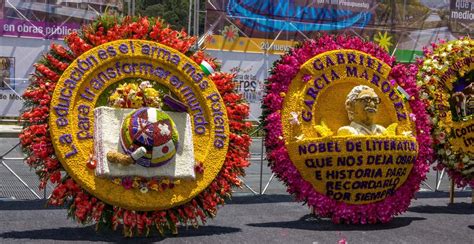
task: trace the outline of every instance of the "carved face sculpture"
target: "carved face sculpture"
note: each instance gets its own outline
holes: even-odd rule
[[[474,114],[474,83],[472,83],[464,89],[463,92],[465,94],[466,104],[465,103],[466,111],[466,115],[469,115]]]
[[[376,93],[372,90],[362,90],[359,94],[354,100],[353,105],[353,121],[359,123],[367,125],[372,125],[376,114],[378,109],[378,104],[380,104],[380,100]]]

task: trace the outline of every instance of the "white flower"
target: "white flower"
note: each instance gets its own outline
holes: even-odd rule
[[[166,124],[158,124],[158,126],[160,130],[160,134],[163,135],[169,135],[170,133],[169,126]]]
[[[129,94],[127,96],[128,99],[131,100],[135,97],[136,97],[136,91],[134,90],[130,90]]]
[[[143,90],[146,88],[150,88],[152,87],[149,81],[144,81],[140,83],[139,87],[142,91]]]
[[[120,98],[116,100],[115,99],[114,106],[119,106],[124,103],[124,99]]]
[[[146,187],[141,187],[140,190],[140,192],[144,194],[148,192],[148,188]]]
[[[451,44],[447,45],[446,51],[447,50],[448,52],[452,51],[452,44]]]
[[[447,52],[443,52],[442,54],[441,52],[441,57],[446,57],[447,56]]]
[[[299,125],[300,123],[298,119],[298,113],[296,112],[290,112],[291,117],[290,120],[290,124],[295,125]]]
[[[462,160],[464,163],[470,162],[469,161],[469,156],[467,155],[465,155]]]
[[[299,141],[303,140],[304,136],[304,134],[302,134],[300,135],[295,137],[296,140]]]
[[[424,80],[425,82],[429,82],[431,78],[431,77],[427,75],[428,76],[425,76]]]

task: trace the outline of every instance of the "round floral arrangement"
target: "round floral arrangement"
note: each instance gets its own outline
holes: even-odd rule
[[[474,52],[474,40],[465,37],[458,40],[447,41],[441,40],[439,44],[432,43],[431,48],[424,48],[424,58],[418,60],[419,70],[417,77],[417,84],[421,87],[420,95],[427,108],[433,126],[431,133],[434,140],[437,166],[435,168],[439,170],[445,169],[457,185],[461,187],[468,185],[474,187],[474,132],[473,128],[474,110],[474,64],[473,60]]]
[[[177,53],[174,60],[187,57],[197,64],[206,64],[214,69],[218,68],[214,60],[205,55],[203,51],[191,49],[195,42],[195,38],[188,36],[185,32],[172,30],[161,19],[142,17],[138,18],[109,16],[102,16],[91,24],[83,27],[82,31],[69,34],[65,39],[66,46],[52,44],[50,50],[35,65],[35,71],[31,78],[31,84],[23,95],[26,101],[22,118],[25,122],[20,138],[23,149],[26,155],[26,162],[35,169],[40,179],[40,190],[50,182],[55,186],[48,204],[68,207],[68,216],[83,224],[94,222],[98,230],[106,228],[122,229],[125,236],[146,235],[155,230],[162,234],[171,233],[176,234],[179,226],[191,224],[195,227],[206,222],[206,218],[216,216],[218,205],[222,205],[231,194],[231,188],[241,184],[238,177],[244,175],[244,168],[248,166],[247,160],[250,141],[247,131],[251,125],[243,120],[248,116],[249,108],[240,95],[235,93],[233,79],[234,75],[218,72],[208,75],[206,79],[212,82],[219,94],[212,94],[213,103],[219,105],[218,98],[222,99],[229,122],[228,147],[223,156],[224,160],[221,168],[212,168],[208,162],[196,161],[194,169],[198,182],[208,178],[207,171],[216,171],[215,177],[211,178],[208,185],[202,184],[202,191],[195,192],[190,188],[193,184],[170,178],[130,176],[110,179],[94,179],[94,169],[98,167],[96,158],[91,154],[89,160],[76,163],[87,167],[81,168],[80,172],[70,171],[72,164],[64,164],[67,160],[84,151],[74,150],[64,156],[64,150],[54,141],[59,141],[66,145],[78,145],[72,143],[77,141],[68,134],[59,135],[59,139],[54,137],[58,130],[52,127],[66,126],[69,121],[58,115],[76,112],[63,107],[50,105],[58,102],[57,96],[69,103],[68,97],[77,84],[71,80],[79,74],[82,68],[87,69],[105,55],[116,56],[124,52],[123,46],[148,48],[152,42],[171,49],[160,48],[161,51],[172,50]],[[157,73],[158,68],[149,74],[140,76],[138,80],[117,81],[115,87],[111,85],[105,96],[95,97],[94,106],[109,106],[122,109],[147,107],[182,112],[188,108],[170,94],[163,95],[166,90],[162,91],[156,82],[141,80]],[[178,202],[167,208],[127,208],[108,199],[104,202],[104,195],[124,194],[118,203],[144,199],[140,203],[147,204],[145,195],[160,197],[166,195],[171,196],[176,188],[181,191],[193,191],[190,200]],[[86,105],[94,94],[92,89],[105,89],[99,79],[92,80],[90,90],[86,87],[81,99],[85,102],[79,106],[79,112],[86,114],[91,111]],[[90,140],[88,132],[91,126],[85,118],[74,125],[84,130],[82,141]],[[95,189],[87,185],[97,180],[103,186],[101,198],[91,193]],[[82,181],[81,176],[92,177],[92,181]],[[110,43],[109,47],[105,46],[107,51],[96,47]],[[127,71],[126,62],[119,71]],[[63,79],[64,74],[69,74],[72,79]],[[218,140],[215,145],[225,148]],[[138,196],[139,199],[126,198],[128,196]],[[211,85],[201,83],[203,89]],[[119,192],[106,191],[113,188]],[[133,40],[144,40],[134,44]],[[120,43],[116,40],[127,40]],[[85,56],[89,59],[78,59]],[[54,89],[60,87],[60,92]]]
[[[316,39],[307,41],[292,49],[276,62],[266,83],[266,94],[263,101],[263,122],[266,133],[267,156],[272,170],[287,186],[287,191],[295,196],[296,200],[305,202],[320,217],[330,217],[334,223],[363,223],[388,222],[396,215],[406,210],[429,169],[428,162],[432,155],[429,120],[423,102],[419,101],[415,77],[417,72],[417,66],[394,65],[394,59],[378,46],[355,37],[324,35]],[[321,114],[329,118],[336,116],[347,116],[344,112],[344,102],[337,106],[336,101],[344,101],[349,88],[361,82],[379,89],[378,94],[388,94],[385,101],[396,98],[404,100],[394,104],[399,109],[405,103],[406,114],[398,113],[399,125],[393,124],[384,129],[382,135],[374,137],[350,136],[341,135],[333,136],[332,124],[344,125],[337,118],[332,121],[325,121]],[[403,181],[392,177],[401,183],[387,191],[375,194],[352,194],[348,192],[338,196],[330,194],[349,185],[362,188],[363,184],[356,177],[379,179],[392,174],[396,170],[406,172]],[[370,155],[369,145],[378,140],[385,144],[385,150],[396,149],[398,139],[405,140],[403,145],[411,145],[416,157],[408,156],[412,168],[383,170],[393,164],[390,150],[383,158],[379,155]],[[378,158],[369,165],[381,164],[380,169],[368,168],[359,173],[357,168],[366,164],[355,156],[349,168],[349,158],[355,153],[355,145],[361,148],[360,158]],[[375,106],[381,101],[377,98],[364,98],[363,103]],[[394,109],[390,103],[387,107],[387,115],[379,116],[381,120],[390,119],[390,110]],[[325,185],[320,186],[326,176],[343,180],[329,182]],[[385,81],[379,76],[370,79],[368,74],[378,73],[384,74]],[[355,69],[360,63],[365,63],[366,69]],[[390,184],[391,180],[385,180],[381,185]],[[347,179],[353,172],[355,179]],[[318,155],[329,155],[325,159]],[[331,87],[323,94],[325,87]],[[317,106],[323,100],[328,102]],[[337,64],[344,64],[341,69]],[[309,126],[303,126],[307,121]],[[328,138],[334,141],[327,142]],[[319,189],[328,190],[323,192]]]

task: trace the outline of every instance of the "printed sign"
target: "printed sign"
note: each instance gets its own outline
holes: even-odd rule
[[[474,20],[474,2],[470,0],[451,0],[450,3],[450,19],[466,23],[472,23]]]
[[[17,116],[19,112],[23,105],[23,102],[20,96],[29,83],[23,79],[15,79],[15,57],[0,57],[0,116],[8,116],[10,117]]]
[[[33,0],[29,1],[15,0],[0,0],[0,36],[7,36],[27,38],[52,39],[61,39],[73,31],[78,31],[81,25],[94,19],[105,10],[109,12],[121,12],[123,7],[122,2],[117,0],[75,0],[45,1]]]
[[[212,0],[207,2],[207,11],[206,28],[209,35],[207,48],[214,50],[224,50],[281,54],[286,51],[298,41],[316,38],[322,32],[355,35],[374,42],[393,54],[401,62],[414,62],[416,58],[423,55],[422,48],[430,43],[435,42],[439,39],[451,40],[467,34],[473,34],[474,27],[472,7],[474,3],[468,0],[452,0],[448,2],[439,0],[433,1],[406,0],[399,4],[395,4],[391,1],[373,1],[369,0],[359,1],[335,0],[300,1],[228,0]]]
[[[80,23],[54,23],[34,21],[25,20],[9,19],[0,19],[0,36],[23,37],[29,37],[45,39],[60,39],[74,31],[77,31],[80,27]]]

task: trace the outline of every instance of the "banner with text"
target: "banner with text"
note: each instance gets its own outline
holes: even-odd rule
[[[97,17],[106,10],[110,12],[121,12],[123,7],[122,1],[116,0],[97,0],[93,1],[87,0],[65,0],[48,2],[35,0],[30,1],[16,0],[0,0],[0,36],[7,36],[27,38],[56,39],[61,39],[66,35],[75,30],[78,30],[82,24],[86,23]]]
[[[264,94],[264,83],[268,76],[268,70],[272,63],[280,57],[277,55],[266,55],[255,53],[244,53],[224,51],[225,52],[213,51],[208,52],[222,62],[221,71],[234,73],[237,75],[234,79],[237,91],[239,93],[243,96],[249,104],[250,108],[250,114],[249,119],[252,121],[258,121],[261,114],[261,101]]]
[[[474,3],[468,0],[453,0],[449,1],[439,0],[374,1],[370,0],[323,0],[309,1],[297,0],[293,1],[239,0],[210,0],[207,4],[206,32],[208,36],[206,44],[207,48],[213,50],[226,50],[230,51],[281,54],[288,50],[296,42],[317,36],[321,32],[336,33],[359,36],[376,43],[395,55],[399,62],[413,62],[418,57],[422,55],[422,48],[439,39],[451,40],[467,34],[474,35],[473,7]]]

